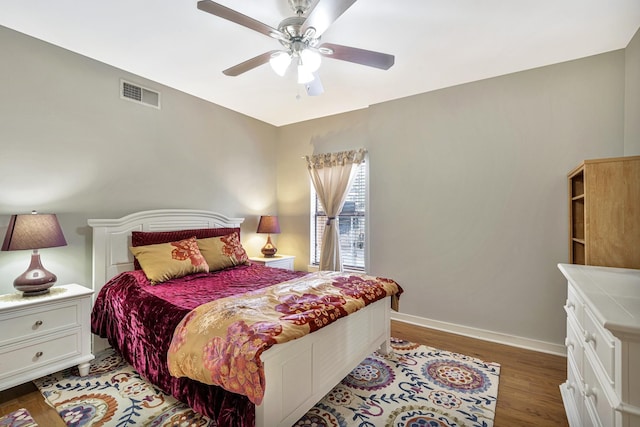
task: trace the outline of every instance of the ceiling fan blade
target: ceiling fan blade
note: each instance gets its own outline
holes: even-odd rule
[[[288,39],[284,33],[272,27],[236,11],[227,7],[209,0],[200,0],[197,4],[198,9],[209,13],[235,23],[263,34],[279,40],[287,41]]]
[[[324,89],[318,74],[319,73],[315,72],[313,74],[315,79],[305,85],[305,88],[309,96],[318,96],[324,93]]]
[[[241,63],[227,69],[223,71],[223,74],[230,76],[237,76],[243,73],[253,69],[268,62],[270,58],[273,53],[278,52],[277,50],[272,50],[245,61]]]
[[[329,43],[324,43],[317,49],[326,57],[350,62],[381,69],[387,70],[394,65],[395,59],[393,55],[341,45]],[[333,51],[329,54],[327,50]]]
[[[301,34],[305,33],[307,29],[313,27],[315,31],[314,37],[318,37],[325,32],[330,25],[335,21],[350,7],[354,4],[356,0],[316,0],[305,21],[301,28]]]

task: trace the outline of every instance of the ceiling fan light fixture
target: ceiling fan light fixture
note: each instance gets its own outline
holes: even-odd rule
[[[312,71],[308,69],[306,65],[299,61],[297,69],[298,73],[298,77],[297,80],[299,84],[306,84],[311,82],[314,80],[314,76]]]
[[[318,70],[321,64],[321,55],[317,51],[306,48],[300,52],[300,57],[305,67],[312,73]]]
[[[269,62],[274,72],[280,76],[284,76],[291,62],[291,57],[289,53],[283,51],[279,51],[272,54],[269,60]]]
[[[198,9],[272,38],[277,39],[285,50],[270,50],[222,71],[226,76],[237,76],[269,62],[275,73],[284,78],[293,60],[297,63],[297,82],[306,86],[308,94],[315,96],[324,92],[318,73],[322,56],[329,56],[334,59],[386,70],[394,65],[395,57],[389,54],[331,43],[320,44],[320,40],[327,28],[358,0],[288,0],[290,6],[296,14],[281,20],[277,29],[211,0],[198,0],[197,5]]]

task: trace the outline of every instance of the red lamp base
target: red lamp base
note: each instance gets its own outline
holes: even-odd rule
[[[49,292],[49,288],[53,286],[56,283],[57,279],[56,275],[50,272],[43,267],[40,260],[40,256],[37,250],[34,250],[31,257],[31,263],[28,269],[21,275],[14,280],[14,288],[23,293],[23,296],[32,296],[45,294]]]
[[[268,237],[267,241],[265,245],[261,250],[262,253],[264,257],[272,257],[276,254],[277,250],[277,249],[272,243],[269,234]]]

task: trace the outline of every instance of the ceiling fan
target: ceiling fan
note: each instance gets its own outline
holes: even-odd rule
[[[394,63],[394,56],[388,54],[330,43],[320,43],[321,36],[335,20],[339,18],[357,0],[287,0],[295,15],[282,20],[277,29],[210,0],[200,0],[197,4],[198,9],[212,14],[278,40],[285,49],[271,50],[227,69],[222,72],[228,76],[237,76],[268,62],[279,76],[284,76],[291,63],[295,63],[297,67],[297,82],[305,85],[308,95],[321,95],[323,88],[317,73],[323,56],[329,58],[346,61],[385,70],[389,69]]]

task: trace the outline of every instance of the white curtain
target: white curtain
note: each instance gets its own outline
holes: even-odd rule
[[[309,173],[316,192],[328,219],[323,234],[319,270],[342,271],[342,264],[340,250],[338,216],[343,206],[356,170],[354,166],[364,161],[366,150],[360,149],[335,153],[319,154],[306,157]]]

